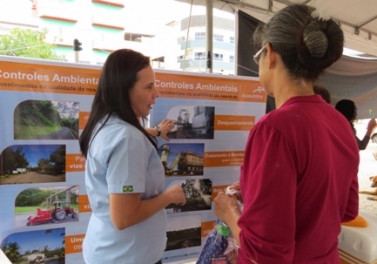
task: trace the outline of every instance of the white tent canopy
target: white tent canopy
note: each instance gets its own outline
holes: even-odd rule
[[[355,57],[344,56],[325,71],[318,81],[330,92],[333,105],[340,99],[350,99],[354,101],[358,107],[358,118],[369,118],[369,111],[377,112],[377,0],[270,0],[176,0],[196,5],[205,5],[225,11],[236,13],[240,10],[249,15],[263,22],[267,22],[271,16],[288,5],[296,3],[301,3],[316,8],[322,17],[327,18],[331,18],[340,24],[345,36],[345,47],[351,49],[365,53]],[[211,1],[210,5],[207,4]]]
[[[176,0],[183,2],[191,3],[195,5],[206,5],[208,1],[212,2],[213,7],[225,11],[234,12],[240,10],[259,20],[264,22],[268,21],[271,16],[289,4],[300,3],[316,8],[320,12],[323,17],[329,17],[338,22],[341,26],[345,35],[345,46],[351,49],[363,52],[377,57],[377,0],[289,0]]]

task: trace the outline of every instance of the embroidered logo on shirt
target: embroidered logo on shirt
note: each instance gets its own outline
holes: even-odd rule
[[[127,186],[123,186],[123,192],[133,192],[133,185],[125,185]]]

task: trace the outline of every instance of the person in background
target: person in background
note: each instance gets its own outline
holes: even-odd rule
[[[317,84],[314,84],[313,89],[315,94],[317,94],[321,96],[326,102],[330,104],[331,102],[331,96],[328,90],[322,86]]]
[[[335,107],[348,121],[354,133],[358,146],[359,150],[365,150],[370,140],[370,138],[377,124],[375,119],[374,117],[370,119],[367,126],[367,130],[362,140],[359,139],[356,135],[356,130],[353,123],[356,120],[357,116],[357,108],[354,102],[354,101],[347,99],[342,99],[336,103]]]
[[[159,157],[155,140],[142,126],[140,122],[148,116],[159,95],[155,83],[155,76],[148,57],[129,49],[120,49],[110,54],[103,67],[87,124],[79,138],[81,151],[86,159],[85,184],[92,212],[83,244],[83,256],[86,263],[94,264],[113,263],[129,264],[142,263],[148,264],[159,263],[166,246],[166,213],[164,208],[171,203],[184,204],[186,200],[182,188],[178,185],[173,185],[164,191],[164,169]]]
[[[255,61],[259,63],[259,79],[267,93],[275,98],[276,109],[263,116],[251,130],[246,145],[239,184],[235,183],[232,188],[240,187],[244,209],[239,208],[237,201],[220,191],[214,200],[214,210],[217,217],[228,225],[239,246],[237,264],[253,263],[268,264],[339,264],[338,239],[342,222],[353,220],[358,214],[358,177],[359,154],[353,132],[348,123],[336,109],[314,93],[313,86],[319,75],[329,66],[342,56],[344,37],[342,31],[335,21],[318,18],[310,7],[303,5],[291,5],[276,13],[266,24],[256,30],[254,37],[261,48],[254,56]]]

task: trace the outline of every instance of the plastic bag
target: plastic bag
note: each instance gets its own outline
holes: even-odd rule
[[[237,247],[233,237],[232,237],[228,226],[224,223],[218,220],[214,229],[208,234],[196,264],[236,264],[237,260]]]
[[[235,240],[231,234],[229,227],[223,222],[217,219],[216,224],[214,229],[210,231],[206,238],[205,243],[200,253],[196,264],[237,264],[237,259],[238,247]],[[229,185],[226,189],[226,194],[230,196],[235,197],[239,194],[239,190],[230,189]],[[241,210],[243,204],[239,203]]]

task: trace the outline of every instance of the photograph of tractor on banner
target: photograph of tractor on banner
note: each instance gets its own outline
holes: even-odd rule
[[[78,221],[78,188],[77,184],[72,186],[64,187],[29,188],[21,192],[16,198],[15,215],[15,224],[18,226],[31,226],[45,224],[62,223],[66,223],[74,221]]]

